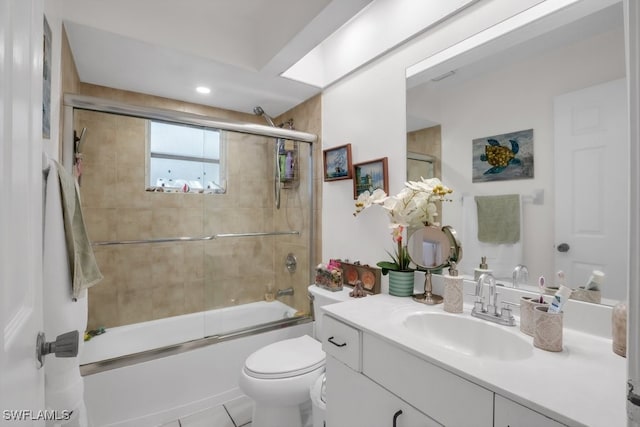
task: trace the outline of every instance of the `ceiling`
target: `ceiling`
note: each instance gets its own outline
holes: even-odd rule
[[[413,131],[436,125],[430,118],[431,112],[423,100],[443,95],[449,90],[468,81],[497,70],[503,65],[525,60],[528,57],[541,55],[548,51],[615,29],[623,28],[623,4],[619,2],[578,18],[569,9],[561,11],[567,15],[558,13],[512,32],[499,39],[485,44],[468,53],[461,54],[453,59],[434,66],[408,79],[407,84],[407,131]]]
[[[80,79],[84,82],[250,113],[259,104],[269,115],[276,116],[320,92],[321,88],[279,76],[369,4],[371,0],[137,0],[57,0],[55,7],[65,26]],[[195,92],[196,86],[206,86],[212,90],[208,95]]]

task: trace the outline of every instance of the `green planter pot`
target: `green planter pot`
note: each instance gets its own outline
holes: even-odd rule
[[[404,297],[413,295],[414,285],[414,271],[389,271],[389,295]]]

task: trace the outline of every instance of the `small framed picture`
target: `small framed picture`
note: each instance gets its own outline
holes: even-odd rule
[[[323,150],[324,158],[324,181],[331,181],[347,179],[352,179],[352,167],[351,144],[347,144],[341,146]]]
[[[353,165],[353,179],[354,199],[357,199],[359,195],[366,191],[372,192],[377,189],[383,189],[388,195],[388,180],[387,157],[382,158],[366,162],[359,163]]]
[[[381,287],[381,269],[367,265],[355,264],[349,263],[344,261],[340,261],[341,267],[343,271],[342,278],[344,285],[354,286],[359,280],[361,283],[363,288],[367,293],[374,294],[379,294]]]

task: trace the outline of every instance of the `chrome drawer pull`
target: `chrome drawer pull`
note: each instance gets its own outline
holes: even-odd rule
[[[338,347],[343,347],[347,345],[347,343],[345,342],[341,344],[336,343],[333,339],[334,339],[334,336],[332,336],[328,338],[328,341],[334,345]]]
[[[393,419],[393,427],[397,427],[397,418],[404,412],[401,410],[399,410],[394,414]]]

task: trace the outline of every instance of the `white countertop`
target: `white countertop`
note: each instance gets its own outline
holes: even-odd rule
[[[425,339],[421,339],[402,325],[402,320],[409,314],[419,312],[443,312],[443,305],[429,306],[418,303],[409,298],[394,297],[386,293],[322,307],[326,312],[351,325],[394,344],[412,354],[510,399],[568,425],[604,426],[626,426],[626,392],[627,370],[626,359],[613,353],[611,339],[568,328],[567,324],[575,323],[575,319],[568,319],[563,330],[563,351],[556,353],[546,351],[533,347],[533,338],[520,332],[519,327],[495,326],[508,329],[530,343],[533,349],[531,357],[515,361],[507,361],[469,356],[431,343]],[[465,304],[464,312],[458,316],[470,316],[472,306]],[[569,314],[565,311],[565,321]]]

